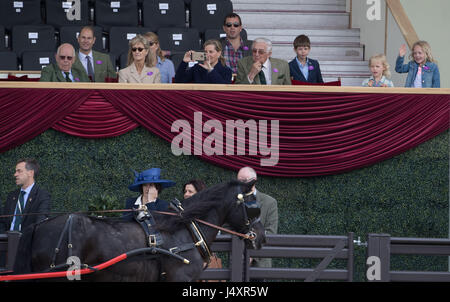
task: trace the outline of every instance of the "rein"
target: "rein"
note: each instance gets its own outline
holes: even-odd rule
[[[257,237],[255,235],[251,233],[249,234],[245,234],[233,231],[214,224],[208,222],[197,218],[193,219],[198,222],[208,226],[219,230],[246,239],[253,240]],[[155,211],[153,212],[155,213],[165,215],[175,216],[179,216],[179,214],[171,212]]]
[[[16,214],[4,215],[0,215],[0,218],[7,218],[17,216],[22,216],[45,215],[54,215],[75,214],[79,214],[102,213],[115,213],[128,212],[141,211],[138,209],[123,209],[119,210],[106,210],[90,211],[68,212],[59,212],[37,213]],[[254,240],[256,236],[252,233],[248,234],[239,233],[208,222],[197,218],[195,220],[200,223],[227,233],[250,240]],[[179,214],[174,212],[154,211],[154,213],[163,214],[161,215],[179,216]]]

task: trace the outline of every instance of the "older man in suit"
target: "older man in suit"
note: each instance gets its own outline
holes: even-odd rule
[[[238,69],[236,81],[237,84],[276,85],[291,85],[289,66],[286,61],[279,59],[271,58],[272,52],[272,45],[271,41],[265,38],[256,38],[252,44],[252,56],[247,56],[238,61]]]
[[[50,194],[34,182],[39,172],[39,165],[35,159],[21,159],[17,162],[14,175],[16,183],[20,188],[8,194],[6,201],[3,207],[2,214],[5,215],[18,215],[16,216],[11,216],[3,219],[0,224],[0,233],[11,230],[12,231],[22,231],[27,227],[46,218],[50,210]],[[30,213],[34,215],[25,215]],[[21,214],[26,214],[23,216],[19,215]]]
[[[113,66],[109,55],[96,51],[92,49],[95,43],[96,39],[93,28],[89,26],[84,26],[81,30],[78,36],[79,52],[77,53],[75,62],[73,68],[83,72],[94,82],[105,82],[105,79],[110,78],[115,79],[117,78],[117,74]]]
[[[264,227],[266,234],[276,234],[278,229],[278,213],[277,200],[268,195],[263,193],[256,189],[255,184],[252,188],[252,191],[256,198],[256,202],[260,205],[261,210],[260,219]],[[237,179],[242,182],[246,183],[257,179],[257,175],[254,169],[250,167],[244,167],[239,170],[237,175]],[[272,263],[270,258],[253,258],[251,265],[257,267],[271,267],[271,263]]]
[[[55,57],[57,64],[51,64],[47,66],[42,69],[41,74],[40,81],[45,82],[89,82],[89,79],[86,74],[84,74],[77,69],[73,69],[72,66],[75,61],[75,50],[72,45],[68,43],[64,43],[59,46],[56,53]]]

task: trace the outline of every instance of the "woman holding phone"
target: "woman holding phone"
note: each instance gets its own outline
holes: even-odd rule
[[[232,80],[232,70],[225,65],[225,60],[222,54],[222,48],[221,43],[217,40],[209,40],[204,43],[205,61],[197,61],[195,60],[197,56],[201,57],[204,55],[200,55],[191,50],[185,53],[183,60],[180,64],[176,72],[175,79],[175,83],[199,83],[222,84],[231,84]]]

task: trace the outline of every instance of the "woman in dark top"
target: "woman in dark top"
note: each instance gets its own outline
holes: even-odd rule
[[[189,67],[189,62],[196,62],[191,59],[192,50],[185,53],[184,57],[177,70],[175,77],[175,83],[199,83],[222,84],[231,84],[232,78],[232,70],[225,65],[225,60],[222,54],[222,47],[220,42],[216,40],[209,40],[204,43],[204,50],[206,54],[206,60],[202,63],[198,63],[191,67]]]

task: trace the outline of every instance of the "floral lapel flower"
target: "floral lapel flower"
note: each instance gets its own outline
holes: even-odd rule
[[[100,60],[98,60],[97,59],[96,64],[101,65],[103,62]]]
[[[274,68],[273,71],[276,73],[278,73],[278,69]]]
[[[308,70],[310,71],[314,70],[314,67],[311,65],[309,65]]]
[[[424,65],[423,68],[425,71],[429,71],[430,69],[431,68],[426,65]]]
[[[149,76],[153,75],[153,72],[148,72],[147,75]]]
[[[243,50],[248,51],[249,49],[249,47],[248,46],[244,46],[243,49]]]

